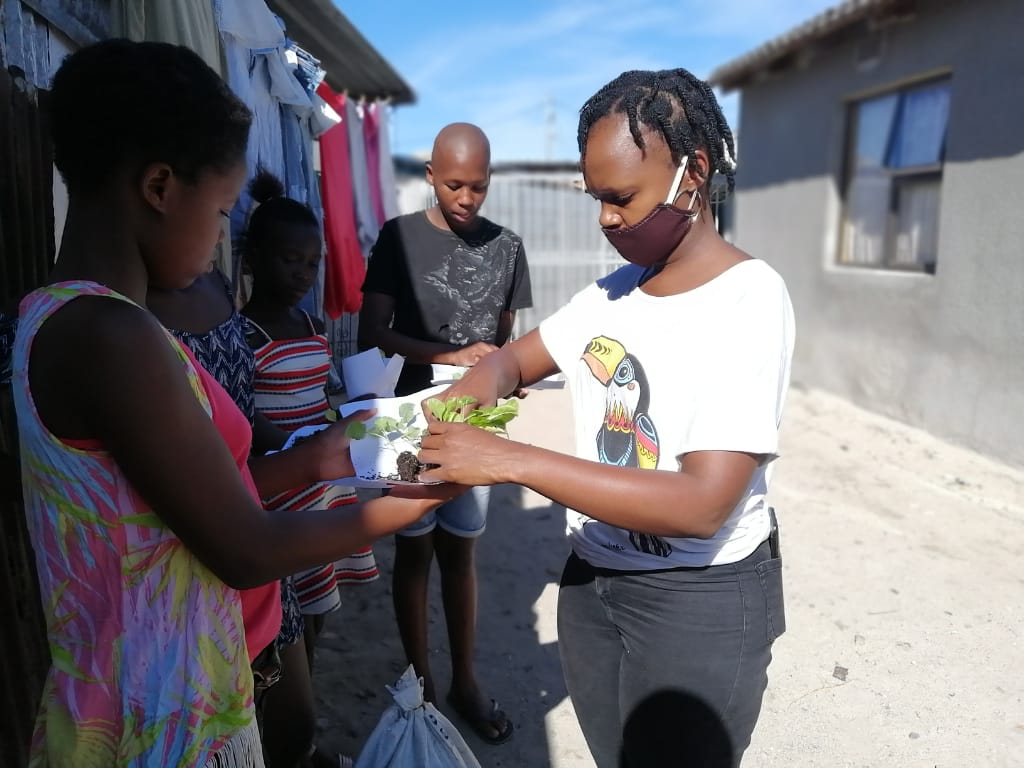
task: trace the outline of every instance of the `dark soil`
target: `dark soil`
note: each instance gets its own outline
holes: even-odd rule
[[[415,454],[410,451],[403,451],[398,457],[396,462],[400,480],[407,482],[419,482],[419,473],[435,466],[431,464],[425,464],[419,461]]]
[[[400,479],[406,482],[416,482],[420,471],[424,468],[414,453],[408,451],[404,451],[397,457],[397,467]]]

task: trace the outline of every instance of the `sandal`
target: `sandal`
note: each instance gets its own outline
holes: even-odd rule
[[[491,745],[498,745],[506,742],[513,736],[514,725],[495,699],[491,699],[491,707],[489,712],[474,710],[464,706],[458,698],[450,693],[446,698],[449,705],[473,730],[479,738]],[[504,727],[499,726],[504,719]]]

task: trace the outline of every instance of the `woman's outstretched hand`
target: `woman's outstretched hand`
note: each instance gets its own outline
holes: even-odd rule
[[[514,454],[518,444],[483,429],[463,423],[433,421],[429,422],[429,433],[422,438],[421,447],[418,457],[422,463],[440,465],[420,473],[420,479],[425,482],[440,481],[470,486],[481,486],[497,484],[510,481],[510,472],[514,464]]]

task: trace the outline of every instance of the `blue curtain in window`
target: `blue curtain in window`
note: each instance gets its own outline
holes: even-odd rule
[[[857,114],[856,151],[856,166],[858,170],[883,167],[892,132],[892,127],[899,103],[899,93],[889,95],[863,102],[859,105]]]
[[[937,164],[942,162],[948,118],[950,91],[948,82],[901,93],[898,116],[886,160],[886,166],[892,168],[903,168]]]

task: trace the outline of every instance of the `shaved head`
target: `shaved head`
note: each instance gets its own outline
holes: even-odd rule
[[[453,123],[443,128],[436,137],[430,161],[426,165],[426,180],[433,187],[438,204],[428,212],[428,217],[436,226],[456,232],[470,232],[478,227],[477,214],[486,197],[490,178],[490,146],[487,137],[479,127],[468,123]]]
[[[482,163],[485,169],[490,167],[490,144],[485,134],[479,127],[469,123],[460,122],[447,125],[439,132],[434,142],[431,157],[432,164],[437,165],[447,161],[459,163]]]

